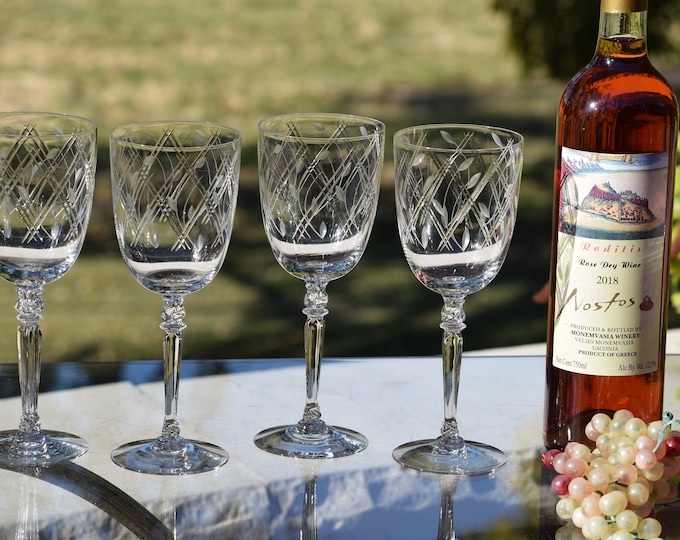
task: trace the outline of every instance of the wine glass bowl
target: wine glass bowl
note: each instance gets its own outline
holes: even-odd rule
[[[306,373],[306,403],[302,418],[297,424],[264,430],[255,437],[255,444],[265,451],[284,456],[308,458],[330,458],[351,455],[364,449],[368,443],[364,436],[352,430],[327,425],[322,419],[317,397],[328,297],[325,290],[328,283],[345,275],[358,263],[366,247],[375,217],[383,159],[385,126],[377,120],[352,115],[304,113],[265,118],[259,125],[258,154],[261,207],[265,231],[274,255],[284,270],[305,282],[306,290],[303,313],[307,316],[304,331]]]
[[[394,137],[395,187],[398,228],[405,257],[416,278],[431,290],[441,295],[444,303],[441,316],[444,381],[445,418],[439,438],[404,444],[393,451],[394,458],[403,466],[427,472],[467,475],[488,473],[503,465],[506,459],[501,451],[484,444],[466,441],[460,436],[456,419],[460,366],[463,345],[462,332],[465,327],[464,303],[466,296],[482,289],[492,281],[501,267],[507,253],[515,223],[523,158],[523,136],[506,129],[481,126],[451,124],[410,127],[397,132]]]
[[[121,253],[130,272],[142,286],[163,296],[162,327],[164,333],[165,416],[161,435],[157,438],[127,443],[111,452],[113,461],[122,467],[139,472],[167,475],[197,473],[215,469],[228,461],[228,453],[212,443],[185,439],[180,435],[177,407],[180,363],[182,355],[182,332],[185,328],[184,297],[209,285],[222,266],[230,241],[236,205],[240,158],[241,134],[233,128],[206,122],[166,122],[158,121],[117,126],[111,133],[111,171],[115,227]]]
[[[82,248],[91,212],[94,189],[97,125],[88,119],[57,113],[29,112],[0,113],[0,277],[16,286],[18,294],[16,308],[20,324],[17,330],[18,357],[22,407],[19,430],[0,433],[0,463],[12,466],[46,466],[82,455],[87,449],[87,443],[79,437],[59,431],[42,430],[37,408],[40,374],[42,332],[39,323],[43,306],[43,286],[60,278],[72,267]]]

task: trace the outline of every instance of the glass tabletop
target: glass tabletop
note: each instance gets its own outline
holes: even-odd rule
[[[43,365],[40,406],[43,428],[75,431],[90,442],[90,451],[72,462],[43,469],[0,470],[0,538],[67,538],[410,539],[454,538],[463,539],[552,539],[562,523],[555,515],[556,496],[549,489],[553,474],[541,466],[541,429],[543,390],[542,357],[468,357],[464,358],[459,419],[469,437],[491,442],[505,451],[509,462],[493,475],[465,478],[424,474],[400,468],[390,455],[399,443],[431,435],[441,417],[440,358],[404,358],[328,359],[324,367],[324,414],[329,420],[360,430],[369,437],[369,448],[355,456],[333,460],[299,460],[269,455],[255,447],[251,439],[261,428],[297,417],[304,403],[297,403],[305,373],[301,359],[186,361],[182,364],[181,419],[183,432],[217,441],[230,453],[230,461],[216,472],[172,478],[128,472],[110,462],[110,451],[121,441],[155,432],[162,419],[162,363],[154,361],[92,364],[63,363]],[[4,364],[0,366],[0,429],[11,429],[21,412],[16,365]],[[658,509],[666,540],[680,539],[680,502]],[[679,410],[680,377],[672,370],[667,389],[667,405]]]

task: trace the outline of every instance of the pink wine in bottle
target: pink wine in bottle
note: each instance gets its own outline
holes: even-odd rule
[[[558,111],[553,226],[547,343],[544,442],[547,448],[563,448],[570,441],[588,442],[583,432],[595,412],[611,413],[626,408],[647,422],[661,418],[662,410],[669,278],[668,273],[678,112],[676,97],[667,82],[649,62],[646,44],[647,0],[601,0],[598,46],[591,62],[572,79],[563,94]]]

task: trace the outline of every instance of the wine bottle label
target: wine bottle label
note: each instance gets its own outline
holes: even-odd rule
[[[621,376],[635,375],[653,372],[659,369],[657,357],[663,322],[663,288],[662,284],[668,167],[668,153],[622,154],[608,154],[576,150],[563,147],[561,157],[560,190],[554,308],[553,366],[567,371],[592,375]]]

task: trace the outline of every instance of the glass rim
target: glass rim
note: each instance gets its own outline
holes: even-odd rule
[[[318,112],[300,112],[298,113],[288,113],[269,116],[262,119],[258,122],[258,132],[262,135],[273,139],[288,140],[294,140],[316,142],[328,142],[329,140],[342,141],[348,141],[363,140],[382,135],[386,132],[386,124],[380,120],[371,117],[346,113]],[[267,123],[271,124],[277,121],[281,122],[287,119],[294,120],[303,120],[309,124],[315,122],[326,122],[337,121],[344,118],[350,120],[352,126],[361,126],[363,125],[375,127],[375,131],[359,135],[354,135],[327,137],[318,137],[303,135],[293,135],[279,132],[271,128],[264,127]]]
[[[138,149],[148,149],[185,150],[189,151],[193,149],[206,148],[216,148],[232,146],[241,142],[243,136],[241,131],[229,125],[211,121],[189,120],[150,120],[146,121],[136,121],[120,124],[112,128],[109,133],[111,143],[115,142],[120,145]],[[169,127],[173,126],[194,127],[200,126],[217,128],[223,132],[228,133],[233,137],[229,140],[224,142],[213,142],[209,144],[199,144],[174,147],[166,147],[146,142],[138,142],[121,137],[121,133],[125,131],[129,133],[133,130],[137,133],[144,133],[144,129],[156,126],[164,126]]]
[[[482,124],[446,123],[438,124],[434,123],[430,124],[416,125],[403,128],[394,133],[393,144],[395,148],[414,149],[420,149],[432,152],[450,153],[452,152],[475,153],[477,154],[491,152],[492,153],[501,150],[509,144],[515,147],[524,143],[524,136],[516,131],[506,128]],[[417,144],[404,139],[404,135],[419,132],[423,133],[437,131],[441,132],[442,130],[461,131],[469,131],[482,134],[496,134],[510,137],[513,139],[501,147],[476,148],[439,147],[426,144]]]
[[[4,125],[3,119],[15,117],[54,119],[66,119],[74,121],[79,121],[83,123],[83,129],[75,129],[61,133],[56,132],[49,134],[50,137],[60,137],[67,138],[72,136],[92,133],[96,133],[98,129],[97,122],[84,116],[74,114],[50,111],[30,110],[17,110],[15,111],[0,111],[0,137],[5,138],[15,138],[22,134],[11,134],[3,131]],[[43,138],[48,135],[43,134],[24,134],[23,137],[28,139]]]

